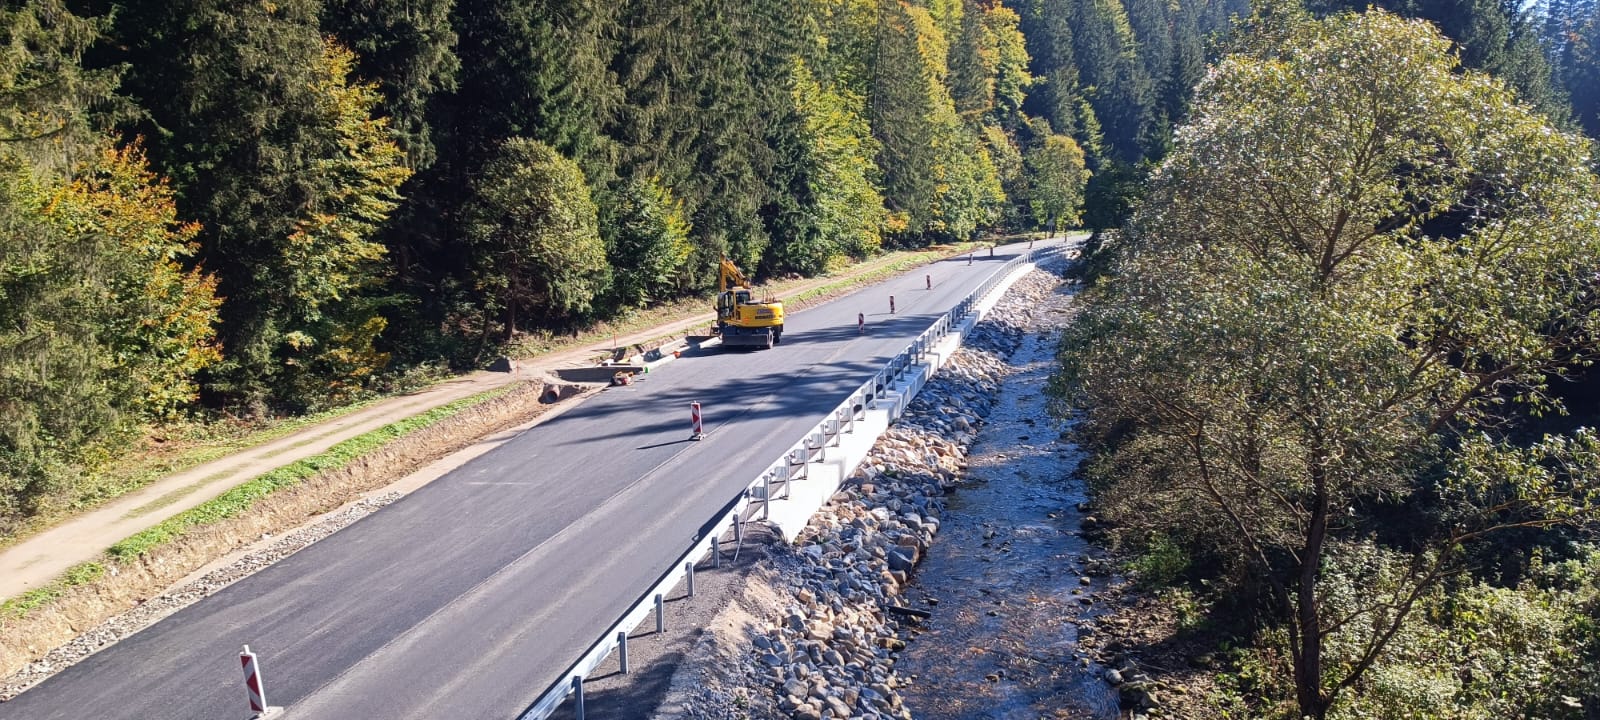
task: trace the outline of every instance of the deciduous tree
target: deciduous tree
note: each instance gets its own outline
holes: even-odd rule
[[[1084,188],[1090,174],[1086,167],[1083,152],[1070,137],[1052,134],[1041,138],[1037,147],[1031,150],[1026,157],[1029,181],[1029,194],[1037,222],[1054,232],[1059,226],[1077,226],[1083,201]]]
[[[473,188],[473,200],[466,210],[463,231],[478,261],[474,277],[489,302],[486,309],[497,314],[505,333],[512,336],[525,321],[570,320],[582,316],[607,282],[605,248],[597,227],[597,212],[581,170],[574,161],[562,156],[548,145],[525,137],[507,140],[499,154],[486,166]]]
[[[1600,317],[1593,258],[1600,256],[1600,202],[1587,142],[1557,130],[1498,81],[1460,69],[1447,41],[1428,24],[1372,12],[1313,21],[1296,14],[1253,32],[1249,51],[1224,58],[1199,88],[1194,118],[1157,174],[1115,273],[1091,301],[1063,345],[1064,379],[1108,449],[1097,471],[1102,497],[1118,518],[1144,531],[1159,529],[1240,560],[1234,578],[1259,578],[1294,667],[1295,700],[1303,717],[1326,718],[1345,693],[1359,687],[1425,594],[1460,566],[1463,548],[1499,529],[1592,521],[1600,498],[1600,447],[1589,432],[1515,447],[1497,425],[1513,409],[1551,410],[1546,378],[1596,356]],[[1369,595],[1354,603],[1326,601],[1339,585],[1328,574],[1358,573],[1366,545],[1402,556]],[[1402,500],[1428,508],[1398,542],[1379,511]]]

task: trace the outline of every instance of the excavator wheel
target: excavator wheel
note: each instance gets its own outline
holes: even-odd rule
[[[765,349],[772,349],[775,343],[775,338],[773,332],[769,330],[765,335],[766,340],[765,343]]]

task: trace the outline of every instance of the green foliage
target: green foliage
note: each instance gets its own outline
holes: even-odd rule
[[[1026,158],[1029,180],[1029,195],[1035,216],[1040,224],[1053,230],[1059,227],[1072,227],[1078,224],[1084,193],[1084,187],[1090,176],[1081,148],[1069,137],[1060,135],[1049,135],[1042,138],[1037,146],[1028,153]]]
[[[407,172],[385,126],[370,119],[380,97],[374,87],[348,81],[354,58],[323,39],[318,24],[319,2],[300,0],[236,6],[216,0],[185,1],[125,8],[116,15],[114,44],[105,60],[129,63],[125,88],[148,113],[137,129],[147,133],[153,165],[174,180],[180,214],[200,220],[201,260],[218,277],[225,358],[211,375],[208,388],[225,402],[259,414],[271,406],[299,410],[323,400],[322,383],[305,381],[302,369],[313,366],[338,370],[328,394],[339,398],[384,359],[362,347],[376,318],[365,300],[385,274],[384,248],[369,237],[398,201],[394,191]]]
[[[1381,8],[1408,17],[1428,20],[1457,45],[1463,65],[1489,73],[1503,80],[1515,90],[1520,99],[1559,121],[1566,118],[1569,112],[1552,82],[1551,69],[1540,46],[1537,31],[1532,25],[1523,5],[1495,0],[1381,0],[1377,2],[1346,0],[1311,0],[1305,5],[1319,12]]]
[[[1590,0],[1546,0],[1541,31],[1544,50],[1552,69],[1553,81],[1570,99],[1574,116],[1591,137],[1600,137],[1600,5]]]
[[[479,263],[474,272],[477,285],[487,293],[488,309],[498,312],[506,334],[516,333],[520,317],[575,318],[590,310],[590,303],[607,283],[606,249],[598,231],[597,211],[578,165],[542,142],[515,137],[504,144],[498,156],[486,166],[474,187],[474,200],[466,209],[463,231]]]
[[[1129,569],[1140,584],[1147,588],[1158,588],[1177,585],[1191,565],[1191,560],[1185,547],[1164,533],[1157,533],[1145,541],[1142,549],[1130,564]]]
[[[20,619],[36,608],[46,605],[58,598],[69,588],[87,584],[103,576],[105,569],[104,565],[98,562],[87,562],[70,567],[57,581],[0,602],[0,620],[9,618]]]
[[[119,104],[113,94],[119,80],[116,69],[85,70],[79,60],[104,29],[104,20],[80,17],[67,10],[62,0],[30,0],[7,3],[0,11],[0,99],[0,140],[35,163],[60,171],[66,165],[82,160],[81,152],[95,153],[102,141],[96,133],[92,116],[98,111],[115,110]]]
[[[193,227],[177,223],[170,191],[152,177],[135,151],[107,150],[72,171],[71,177],[55,178],[25,166],[19,158],[0,152],[0,283],[0,397],[0,488],[0,527],[10,525],[70,491],[76,468],[108,458],[138,423],[165,417],[194,399],[193,374],[218,360],[212,337],[217,303],[211,279],[177,264],[192,253]]]
[[[316,198],[283,244],[280,259],[298,272],[287,278],[288,307],[294,326],[285,336],[286,383],[294,400],[308,407],[351,401],[360,395],[369,379],[388,364],[388,355],[374,346],[387,324],[364,294],[378,289],[388,269],[384,262],[387,249],[372,238],[401,200],[396,189],[410,176],[401,151],[390,138],[387,122],[370,117],[379,100],[375,85],[349,84],[355,56],[339,46],[326,44],[323,53],[322,75],[314,86],[321,120],[329,124],[337,151],[311,161],[300,178]]]
[[[1299,713],[1321,719],[1379,661],[1390,638],[1404,628],[1420,600],[1465,560],[1461,550],[1491,532],[1587,521],[1596,514],[1593,439],[1582,435],[1521,450],[1494,434],[1511,412],[1554,409],[1545,379],[1595,356],[1600,300],[1592,291],[1592,259],[1600,250],[1600,218],[1586,141],[1557,131],[1497,81],[1459,69],[1447,41],[1428,25],[1374,12],[1312,21],[1291,13],[1253,30],[1243,52],[1224,58],[1198,90],[1194,117],[1159,170],[1112,276],[1092,296],[1063,343],[1064,381],[1104,449],[1097,482],[1110,513],[1141,531],[1177,531],[1237,563],[1230,578],[1255,578],[1266,589],[1266,610],[1285,629]],[[1367,555],[1402,554],[1395,563],[1352,562],[1365,573],[1349,586],[1391,588],[1341,607],[1328,565],[1386,526],[1381,509],[1420,497],[1441,499],[1432,516],[1412,523],[1402,542]]]
[[[997,174],[977,132],[960,120],[947,86],[949,46],[945,36],[926,9],[885,1],[880,12],[879,51],[873,70],[874,84],[868,102],[868,117],[879,145],[878,163],[883,173],[885,202],[891,214],[889,228],[903,244],[934,238],[962,238],[998,220],[1004,199]]]
[[[950,49],[950,91],[959,113],[971,122],[987,116],[998,118],[1014,118],[1018,116],[1028,87],[1034,81],[1028,71],[1029,60],[1024,39],[1018,28],[1019,18],[1015,12],[1002,6],[987,7],[968,0],[960,18],[960,29]]]
[[[606,246],[606,253],[613,272],[610,293],[622,306],[640,307],[668,296],[680,287],[685,267],[692,250],[689,238],[690,225],[683,215],[681,203],[674,198],[671,192],[654,180],[637,178],[630,181],[619,193],[614,205]]]
[[[860,103],[822,86],[802,62],[797,61],[791,72],[792,130],[774,140],[780,156],[775,170],[783,188],[769,222],[775,242],[767,266],[769,270],[819,274],[841,256],[865,257],[877,251],[880,243],[879,229],[883,220],[883,200],[871,182],[873,143],[868,126],[855,108]]]
[[[455,0],[326,0],[322,12],[322,28],[358,55],[356,75],[379,86],[383,96],[377,114],[390,120],[390,128],[408,159],[408,166],[415,169],[431,166],[435,158],[433,129],[427,116],[428,105],[436,95],[454,89],[460,62],[454,52],[457,36],[449,20]]]

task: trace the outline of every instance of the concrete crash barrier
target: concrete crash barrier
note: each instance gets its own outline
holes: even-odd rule
[[[557,378],[566,383],[583,383],[610,384],[617,373],[625,373],[636,374],[644,372],[644,365],[635,365],[614,364],[597,366],[570,368],[561,368],[553,371]]]

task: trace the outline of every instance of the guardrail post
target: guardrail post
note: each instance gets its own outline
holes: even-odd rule
[[[694,561],[686,561],[685,566],[687,593],[688,597],[693,597],[695,593],[694,578]]]
[[[771,472],[763,474],[763,495],[762,508],[763,520],[770,520],[771,487]]]
[[[575,716],[576,720],[584,720],[585,716],[585,708],[583,692],[583,680],[581,676],[573,676],[572,680],[572,684],[575,706]]]
[[[663,635],[665,630],[664,615],[664,596],[658,592],[654,597],[656,620],[656,632]]]
[[[626,630],[617,632],[617,641],[620,665],[620,672],[623,674],[629,674],[628,649],[628,634]]]

